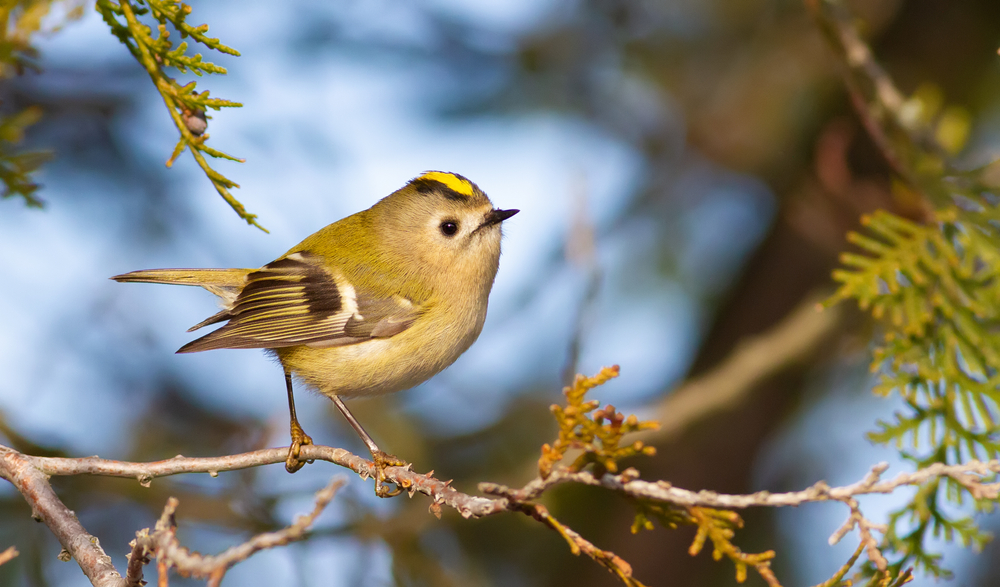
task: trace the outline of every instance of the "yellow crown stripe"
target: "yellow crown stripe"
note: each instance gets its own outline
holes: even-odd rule
[[[454,174],[436,171],[432,171],[426,173],[418,178],[418,180],[425,180],[438,181],[457,193],[467,196],[471,196],[474,194],[473,185],[469,181]]]

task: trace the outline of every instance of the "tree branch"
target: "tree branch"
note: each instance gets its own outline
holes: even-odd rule
[[[665,481],[650,482],[638,479],[638,471],[630,468],[617,475],[606,474],[598,478],[588,471],[573,472],[566,469],[556,469],[547,479],[536,478],[519,490],[492,483],[481,483],[478,488],[485,493],[520,502],[536,499],[553,486],[565,483],[575,483],[606,488],[630,497],[683,506],[694,506],[724,509],[744,509],[754,507],[796,507],[807,503],[827,501],[843,501],[861,495],[888,494],[903,486],[919,485],[935,478],[948,477],[957,481],[976,499],[997,499],[1000,495],[1000,482],[983,482],[984,477],[1000,473],[1000,460],[982,461],[972,460],[965,463],[950,465],[937,463],[910,473],[902,473],[890,480],[882,481],[881,476],[889,468],[887,463],[874,465],[865,478],[853,484],[840,487],[831,487],[822,480],[803,490],[783,493],[762,491],[751,494],[723,494],[708,490],[694,491],[676,487]]]
[[[317,493],[314,509],[310,514],[298,517],[291,525],[275,532],[262,533],[241,544],[230,548],[218,555],[208,556],[193,552],[180,545],[176,537],[176,525],[174,517],[179,501],[171,496],[152,534],[147,528],[137,532],[136,539],[129,543],[132,547],[126,580],[126,587],[137,587],[142,585],[142,567],[149,562],[150,556],[156,555],[161,581],[166,570],[172,567],[181,575],[209,579],[208,587],[217,587],[228,570],[233,566],[260,551],[303,539],[315,520],[331,501],[346,479],[340,477],[332,480],[324,489]]]
[[[88,533],[71,510],[64,505],[52,489],[45,474],[34,466],[32,458],[0,446],[0,476],[12,483],[32,508],[32,517],[46,524],[67,552],[74,558],[93,585],[97,587],[123,587],[125,582],[99,544],[98,539]]]
[[[601,549],[583,537],[575,531],[556,520],[543,505],[539,504],[519,502],[513,501],[510,505],[511,510],[523,513],[547,526],[561,535],[569,545],[571,553],[575,555],[584,554],[600,564],[630,587],[646,587],[633,577],[631,565],[626,561],[612,552]]]
[[[269,464],[284,463],[287,456],[287,448],[273,448],[222,457],[194,458],[179,456],[170,459],[148,463],[130,462],[102,459],[98,457],[66,458],[20,456],[45,475],[60,476],[85,474],[117,477],[134,478],[144,486],[149,486],[154,478],[185,473],[207,473],[214,476],[219,472],[237,470]],[[458,492],[446,482],[433,478],[430,474],[424,475],[413,472],[409,467],[387,467],[387,479],[411,493],[418,492],[432,497],[435,504],[442,504],[453,508],[466,518],[493,514],[505,509],[496,505],[493,500]],[[302,446],[301,459],[326,461],[352,470],[364,479],[375,476],[375,466],[369,461],[340,448],[317,445]],[[6,451],[16,452],[0,445],[0,456]]]
[[[833,544],[856,527],[870,559],[883,572],[886,564],[872,531],[884,532],[884,527],[864,518],[855,498],[860,495],[893,493],[899,487],[922,484],[934,478],[947,477],[959,483],[976,499],[997,499],[1000,495],[1000,483],[984,481],[1000,472],[1000,460],[947,465],[940,463],[884,481],[880,478],[889,466],[884,463],[874,466],[865,478],[848,486],[832,487],[821,481],[801,491],[782,493],[758,492],[753,494],[733,495],[677,488],[665,481],[641,481],[635,468],[598,477],[588,471],[554,470],[544,479],[537,477],[518,490],[492,483],[481,483],[478,489],[494,498],[464,494],[428,474],[417,474],[408,467],[387,467],[386,478],[412,494],[418,491],[432,498],[431,512],[439,515],[441,504],[451,507],[467,518],[487,516],[514,510],[533,517],[563,535],[575,553],[583,552],[612,571],[627,584],[639,586],[626,562],[612,553],[601,550],[575,532],[559,523],[542,506],[531,502],[558,484],[575,483],[606,488],[629,498],[661,503],[683,508],[702,507],[732,510],[753,507],[786,507],[824,501],[840,501],[850,509],[849,520],[830,537]],[[201,458],[178,457],[151,463],[122,462],[91,457],[75,459],[27,456],[0,445],[0,474],[15,485],[35,511],[35,515],[48,525],[95,585],[121,587],[138,585],[150,554],[156,554],[161,575],[172,565],[181,573],[210,578],[210,585],[217,585],[228,568],[259,550],[298,540],[333,495],[340,482],[334,482],[318,495],[315,511],[280,532],[264,534],[212,558],[192,554],[177,544],[171,518],[177,506],[176,500],[169,501],[154,532],[140,531],[133,545],[126,581],[115,570],[108,557],[52,491],[46,476],[87,474],[134,478],[147,487],[153,478],[182,473],[210,473],[285,462],[286,448],[267,449],[223,457]],[[353,470],[365,479],[374,476],[374,464],[340,448],[309,445],[302,447],[302,458],[328,461]]]
[[[606,488],[635,499],[664,503],[682,507],[704,507],[724,509],[744,509],[752,507],[795,507],[807,503],[827,501],[840,501],[849,507],[851,517],[830,537],[830,543],[835,544],[856,527],[869,558],[881,572],[885,572],[888,565],[879,548],[879,541],[873,536],[872,531],[885,532],[885,526],[873,523],[863,516],[855,497],[861,495],[893,493],[898,488],[911,485],[918,486],[934,478],[948,477],[958,482],[976,499],[996,500],[1000,495],[1000,482],[983,482],[986,477],[1000,473],[1000,460],[985,462],[973,460],[966,463],[951,465],[937,463],[911,473],[903,473],[888,481],[882,481],[881,476],[889,468],[887,463],[876,464],[862,480],[847,486],[833,488],[821,481],[802,491],[775,494],[765,491],[743,495],[732,495],[703,490],[698,492],[674,487],[666,481],[649,482],[638,479],[638,471],[629,468],[619,475],[606,474],[599,478],[587,471],[573,472],[566,469],[558,469],[545,479],[536,478],[520,489],[515,490],[502,485],[482,482],[479,486],[480,491],[507,499],[513,504],[525,503],[537,498],[553,486],[569,482]]]

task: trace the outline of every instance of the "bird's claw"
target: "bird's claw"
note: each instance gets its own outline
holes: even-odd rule
[[[375,492],[378,497],[386,498],[393,497],[402,493],[404,487],[397,483],[395,489],[390,490],[384,483],[388,480],[385,471],[386,467],[395,466],[405,466],[409,464],[397,457],[379,450],[372,453],[372,457],[375,468]]]
[[[294,422],[291,427],[291,442],[285,464],[286,470],[290,473],[294,473],[303,467],[305,464],[314,462],[311,460],[300,460],[301,447],[305,445],[309,445],[313,444],[311,437],[304,433],[303,429]]]

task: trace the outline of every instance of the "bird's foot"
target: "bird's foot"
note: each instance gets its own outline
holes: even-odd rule
[[[373,463],[376,469],[375,478],[375,492],[378,497],[386,498],[393,497],[400,494],[404,490],[404,486],[396,482],[396,488],[391,490],[384,484],[387,480],[385,469],[391,466],[407,466],[408,463],[397,457],[380,450],[372,452]]]
[[[286,470],[290,473],[294,473],[303,467],[305,464],[314,462],[311,460],[300,460],[301,446],[314,444],[311,437],[306,434],[296,421],[291,424],[291,443],[285,465]]]

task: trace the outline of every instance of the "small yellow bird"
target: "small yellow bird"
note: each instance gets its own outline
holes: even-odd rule
[[[313,442],[300,426],[295,413],[292,383],[293,377],[331,398],[370,450],[377,468],[376,493],[381,496],[395,495],[383,487],[385,467],[406,463],[380,450],[350,412],[340,397],[379,395],[411,388],[451,365],[479,337],[487,312],[488,298],[500,263],[501,223],[519,211],[495,209],[487,196],[474,184],[459,174],[430,170],[369,208],[329,225],[305,239],[276,260],[258,269],[164,269],[135,271],[111,278],[121,282],[144,282],[201,286],[221,298],[222,310],[188,330],[226,321],[226,325],[180,348],[178,354],[225,348],[261,348],[277,356],[284,369],[289,404],[291,440],[286,466],[290,473],[301,468],[300,447]]]

